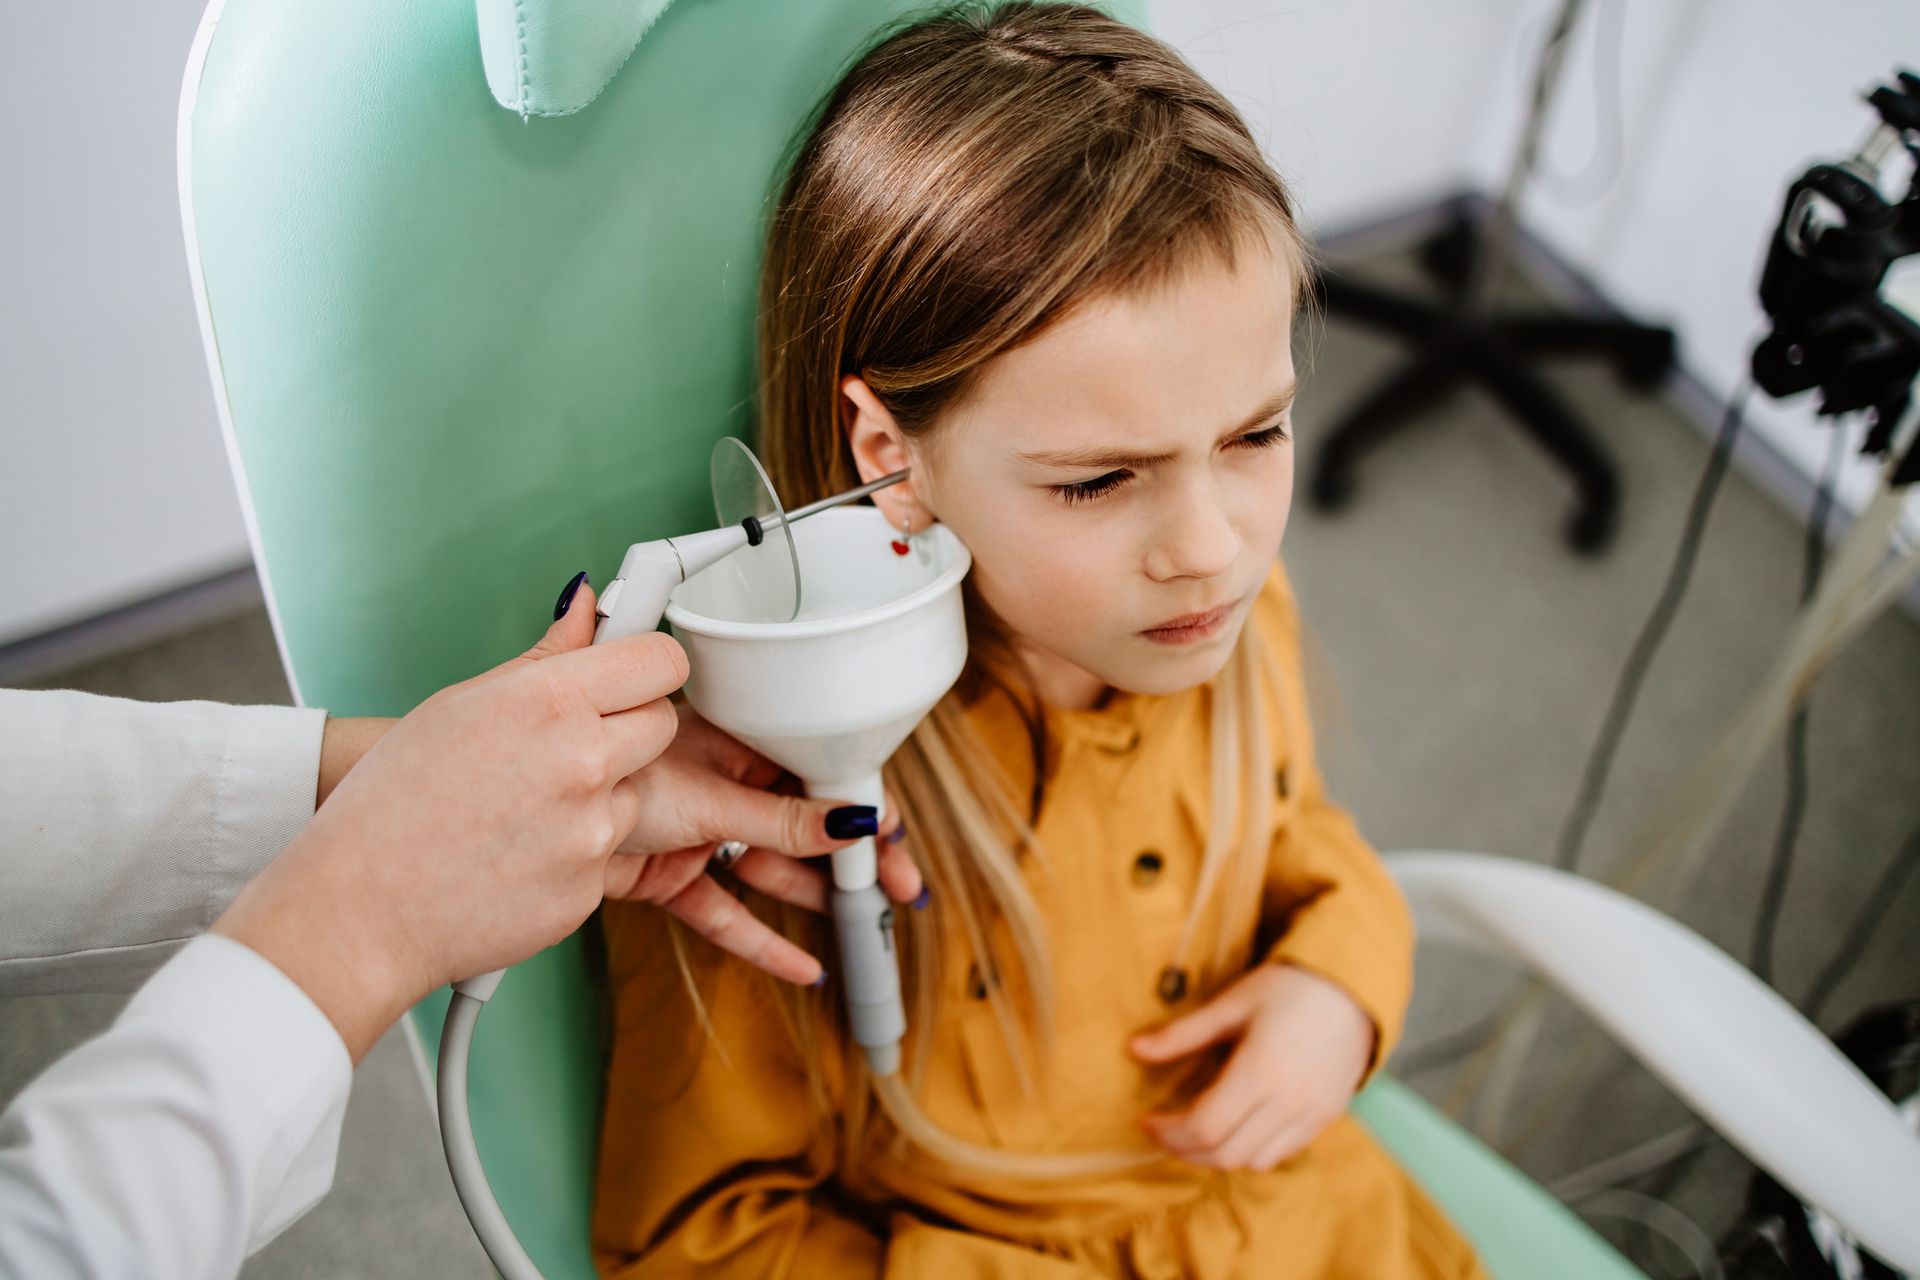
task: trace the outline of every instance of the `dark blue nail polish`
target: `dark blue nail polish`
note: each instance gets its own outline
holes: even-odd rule
[[[887,844],[898,844],[906,838],[906,826],[904,821],[885,837]]]
[[[565,616],[580,586],[588,580],[588,573],[582,570],[570,579],[559,596],[554,609],[553,618],[556,622]]]
[[[913,901],[911,905],[917,911],[925,910],[930,905],[931,897],[930,887],[923,885],[921,892]]]
[[[873,806],[855,805],[836,808],[827,813],[825,821],[826,831],[830,838],[841,840],[875,836],[878,831],[878,812]]]
[[[826,984],[828,976],[823,967],[820,973],[810,986],[817,989],[822,987]]]

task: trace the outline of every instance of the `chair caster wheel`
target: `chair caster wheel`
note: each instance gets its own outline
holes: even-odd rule
[[[1333,468],[1323,464],[1316,471],[1309,489],[1310,501],[1315,510],[1325,513],[1337,512],[1351,505],[1356,489],[1351,471]]]
[[[1564,532],[1567,543],[1575,552],[1584,556],[1595,557],[1605,552],[1611,542],[1617,527],[1617,511],[1612,505],[1588,503],[1578,508],[1568,520]]]
[[[1616,371],[1624,383],[1634,390],[1645,392],[1656,390],[1664,384],[1673,370],[1676,360],[1676,340],[1672,331],[1662,329],[1648,331],[1615,361]]]

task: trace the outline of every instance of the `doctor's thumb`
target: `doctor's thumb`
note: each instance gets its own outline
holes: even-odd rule
[[[597,597],[584,570],[568,581],[554,607],[554,621],[540,640],[523,656],[534,661],[591,645],[597,624],[595,608]]]
[[[596,596],[583,570],[568,580],[554,608],[554,620],[540,640],[527,651],[502,663],[474,679],[485,680],[523,667],[529,663],[591,646],[597,624]]]

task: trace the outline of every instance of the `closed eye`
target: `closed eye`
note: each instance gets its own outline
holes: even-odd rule
[[[1122,469],[1113,471],[1086,481],[1049,486],[1055,494],[1069,505],[1092,500],[1118,489],[1133,478],[1134,472]]]
[[[1276,425],[1238,437],[1231,443],[1235,446],[1243,446],[1253,448],[1267,448],[1290,439],[1285,423]]]
[[[1117,490],[1135,478],[1135,472],[1129,469],[1117,469],[1089,480],[1065,484],[1047,486],[1053,493],[1069,505],[1091,501]],[[1282,423],[1267,428],[1244,434],[1229,441],[1227,447],[1262,449],[1272,447],[1291,439],[1286,424]]]

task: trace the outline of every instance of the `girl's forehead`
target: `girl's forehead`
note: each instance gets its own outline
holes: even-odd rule
[[[1029,342],[998,356],[983,368],[968,397],[952,409],[955,423],[976,441],[1010,449],[1073,448],[1091,444],[1159,445],[1170,453],[1204,436],[1208,442],[1270,395],[1288,389],[1294,378],[1291,344],[1295,272],[1264,248],[1237,253],[1231,266],[1212,254],[1152,288],[1091,298]]]

